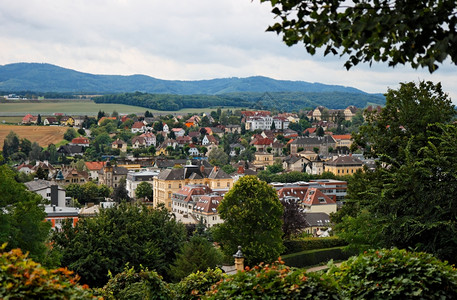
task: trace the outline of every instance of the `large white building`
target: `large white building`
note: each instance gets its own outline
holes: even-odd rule
[[[270,130],[272,127],[273,121],[275,125],[275,129],[282,130],[287,129],[289,125],[290,121],[288,119],[281,117],[274,117],[267,115],[265,116],[257,116],[247,117],[245,126],[247,131],[248,130],[252,131],[257,130]]]

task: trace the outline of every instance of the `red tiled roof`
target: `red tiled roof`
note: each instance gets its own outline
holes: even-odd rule
[[[305,198],[303,202],[306,206],[318,205],[335,204],[337,203],[332,199],[316,188],[309,188],[306,194]]]
[[[352,136],[350,135],[332,135],[335,140],[351,140]]]
[[[85,162],[86,167],[90,170],[93,171],[97,170],[101,170],[104,166],[106,162]]]

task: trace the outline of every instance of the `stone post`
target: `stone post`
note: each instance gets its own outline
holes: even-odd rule
[[[243,271],[244,269],[244,256],[241,250],[241,246],[238,246],[238,251],[233,256],[235,259],[235,266],[237,271]]]

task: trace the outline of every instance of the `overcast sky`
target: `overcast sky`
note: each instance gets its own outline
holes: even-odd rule
[[[246,0],[32,0],[0,0],[0,65],[19,62],[32,62],[49,63],[83,72],[118,75],[145,74],[156,78],[174,80],[191,80],[262,75],[276,79],[293,80],[350,86],[372,93],[385,93],[388,88],[397,88],[399,82],[424,80],[441,81],[444,89],[457,104],[457,66],[447,63],[432,75],[425,70],[414,71],[409,67],[389,68],[385,65],[375,64],[370,68],[367,64],[361,64],[348,71],[343,67],[344,61],[334,56],[308,55],[302,45],[288,47],[283,44],[280,36],[264,30],[274,22],[270,4]]]

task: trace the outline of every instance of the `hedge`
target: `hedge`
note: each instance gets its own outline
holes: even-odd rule
[[[302,251],[318,249],[331,248],[342,246],[346,246],[347,242],[335,236],[331,237],[321,238],[306,238],[299,240],[292,240],[284,241],[283,243],[286,248],[283,255],[300,252]]]
[[[296,253],[285,255],[282,258],[287,266],[301,268],[312,266],[320,264],[325,263],[332,259],[335,260],[343,260],[347,259],[355,253],[343,251],[344,247],[340,246],[341,247],[336,247],[324,249],[320,249],[303,251]]]

